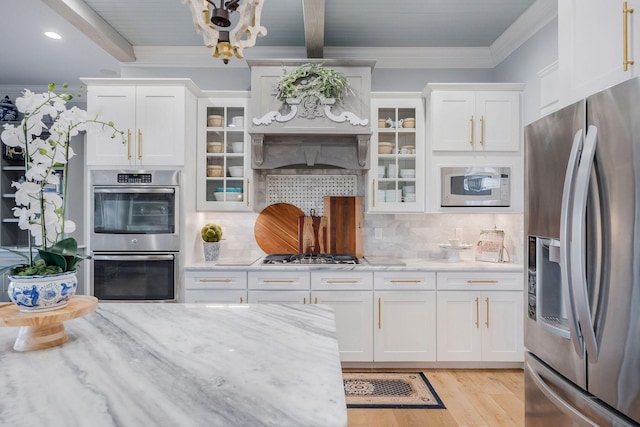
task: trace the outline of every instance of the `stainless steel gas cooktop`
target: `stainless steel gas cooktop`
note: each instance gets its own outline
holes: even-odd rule
[[[270,265],[287,265],[310,264],[359,264],[358,259],[355,255],[347,254],[269,254],[263,260],[263,264]]]

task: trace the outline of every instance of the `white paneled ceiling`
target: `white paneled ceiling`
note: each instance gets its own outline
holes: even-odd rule
[[[195,32],[188,7],[179,0],[21,0],[3,3],[2,7],[0,33],[4,43],[0,76],[0,84],[39,84],[54,80],[61,81],[59,76],[113,76],[107,69],[119,74],[121,65],[109,47],[110,37],[101,26],[90,20],[87,30],[77,23],[78,16],[59,11],[77,4],[90,7],[102,21],[122,37],[119,43],[135,53],[135,61],[126,66],[153,62],[153,56],[175,56],[177,46],[206,57],[208,66],[222,66],[221,61],[209,58],[210,52],[203,47],[202,37]],[[420,65],[407,65],[398,60],[399,52],[410,52],[407,57],[427,57],[430,49],[436,49],[440,57],[447,50],[484,49],[482,55],[490,57],[489,50],[526,11],[529,15],[535,7],[547,11],[555,2],[551,0],[311,0],[325,3],[324,57],[355,57],[361,52],[369,59],[383,60],[385,55],[392,56],[399,67]],[[261,22],[268,30],[268,35],[258,39],[256,47],[246,50],[247,57],[298,57],[305,54],[305,41],[303,15],[303,0],[265,0]],[[64,38],[60,43],[46,39],[40,35],[49,28],[61,32]],[[228,66],[246,66],[245,62],[233,59]],[[549,13],[545,12],[540,19],[548,17]]]

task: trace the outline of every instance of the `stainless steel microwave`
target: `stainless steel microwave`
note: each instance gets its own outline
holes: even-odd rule
[[[511,175],[509,167],[441,167],[441,207],[463,207],[467,206],[490,207],[510,207],[510,181]]]

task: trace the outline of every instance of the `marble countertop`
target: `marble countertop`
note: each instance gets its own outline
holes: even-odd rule
[[[12,349],[18,328],[0,328],[0,425],[40,426],[45,425],[92,426],[347,426],[347,417],[333,311],[326,305],[258,305],[224,306],[181,304],[101,303],[96,312],[64,323],[70,340],[61,346],[45,350],[21,353]]]
[[[324,270],[339,271],[403,271],[407,270],[416,271],[439,271],[444,272],[469,271],[523,272],[523,265],[515,263],[496,263],[464,260],[457,262],[452,262],[445,259],[414,259],[377,257],[368,259],[364,258],[359,265],[329,265],[325,264],[315,265],[262,265],[262,258],[248,258],[244,260],[236,258],[228,260],[221,259],[217,262],[210,262],[200,261],[188,263],[183,267],[187,271],[218,270],[240,270],[244,271],[259,270],[276,270],[280,269],[306,271]]]

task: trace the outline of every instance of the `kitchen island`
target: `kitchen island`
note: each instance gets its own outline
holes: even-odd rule
[[[206,305],[184,304],[101,303],[95,313],[64,323],[70,341],[61,346],[45,350],[20,353],[12,349],[17,333],[16,328],[0,328],[0,425],[40,426],[46,425],[108,426],[343,426],[347,424],[346,408],[333,312],[328,306],[316,305]]]

